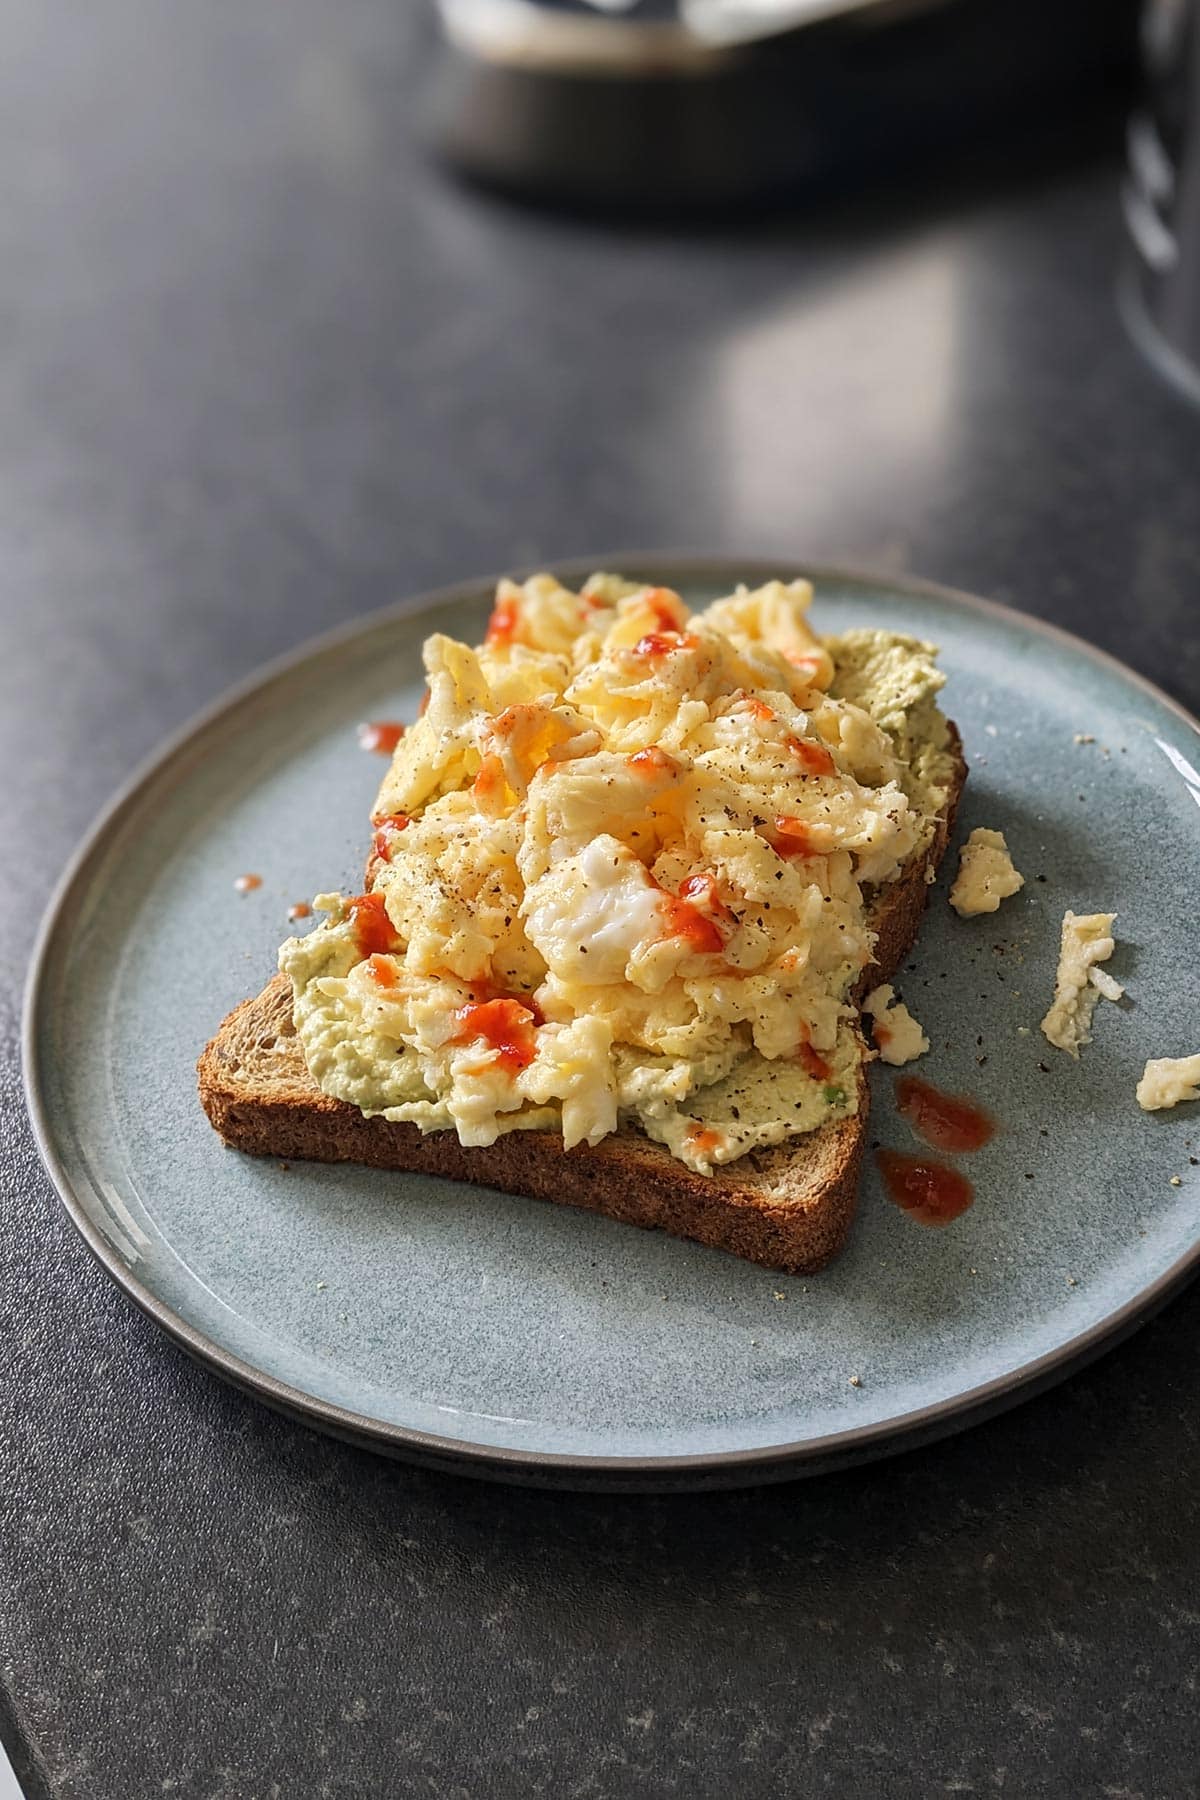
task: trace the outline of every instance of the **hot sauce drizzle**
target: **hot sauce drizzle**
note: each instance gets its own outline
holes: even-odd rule
[[[496,753],[488,753],[482,760],[477,774],[472,784],[472,794],[478,800],[485,803],[494,799],[501,793],[506,780],[503,762]]]
[[[362,957],[393,952],[400,946],[389,918],[381,895],[372,893],[354,897],[347,904],[347,914],[353,925],[355,940]]]
[[[687,1141],[702,1155],[710,1155],[723,1146],[724,1140],[721,1133],[697,1123],[688,1128]]]
[[[697,954],[719,953],[724,947],[724,938],[716,923],[702,913],[689,900],[666,895],[664,901],[666,929],[664,935],[682,937]]]
[[[394,964],[386,955],[374,954],[367,959],[366,966],[372,979],[377,986],[386,990],[394,988],[397,984],[397,972]]]
[[[811,856],[827,854],[829,846],[822,833],[795,816],[777,816],[774,822],[775,836],[772,844],[780,856]]]
[[[786,741],[786,748],[798,761],[806,774],[817,776],[828,776],[836,773],[836,765],[828,748],[822,744],[789,736]]]
[[[811,675],[821,666],[822,658],[820,652],[802,652],[788,649],[783,651],[783,656],[793,667],[802,672],[806,672]]]
[[[460,1007],[455,1013],[456,1029],[451,1041],[466,1045],[481,1038],[495,1054],[495,1062],[511,1075],[528,1066],[536,1056],[535,1026],[542,1021],[539,1012],[532,1003],[509,997],[498,997]]]
[[[832,1074],[832,1068],[826,1059],[806,1041],[801,1043],[796,1056],[806,1071],[815,1081],[828,1082]]]
[[[384,861],[390,861],[397,834],[406,829],[411,822],[409,816],[402,813],[376,816],[372,821],[376,828],[373,837],[373,855]]]
[[[686,878],[679,890],[679,897],[703,912],[713,919],[717,919],[729,926],[736,926],[735,916],[719,897],[716,878],[711,872],[699,872]]]
[[[994,1136],[997,1124],[986,1111],[966,1097],[946,1094],[917,1076],[903,1076],[896,1083],[897,1107],[915,1133],[936,1149],[954,1154],[978,1150]]]
[[[697,954],[715,954],[724,950],[725,938],[717,919],[729,926],[737,925],[734,916],[720,900],[715,877],[709,872],[700,872],[684,880],[677,897],[664,893],[663,900],[666,928],[663,936],[681,936]]]
[[[407,729],[403,723],[391,721],[378,721],[359,724],[358,729],[358,738],[361,749],[382,754],[391,755]]]
[[[490,617],[485,636],[485,642],[488,646],[497,647],[512,643],[519,623],[519,611],[516,599],[509,597],[497,601]]]
[[[290,906],[287,915],[289,919],[294,921],[306,918],[311,915],[311,906],[306,902],[297,902]]]
[[[238,892],[245,893],[258,889],[263,884],[261,875],[254,873],[246,873],[235,878],[234,885]]]
[[[679,595],[666,587],[655,587],[641,597],[641,604],[653,613],[660,629],[669,632],[676,632],[686,618],[686,610]]]
[[[934,1158],[923,1158],[881,1149],[876,1156],[889,1198],[923,1225],[940,1226],[950,1223],[970,1207],[974,1197],[972,1184],[954,1168]]]
[[[651,746],[630,755],[628,759],[631,768],[644,777],[651,778],[660,774],[674,773],[676,765],[671,757],[657,746]]]
[[[635,653],[652,661],[677,651],[698,648],[699,640],[693,633],[686,633],[675,630],[647,634],[640,639],[634,647]]]

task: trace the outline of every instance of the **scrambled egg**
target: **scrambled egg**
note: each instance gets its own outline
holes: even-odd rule
[[[962,919],[996,912],[1002,900],[1019,891],[1024,885],[1024,877],[1014,867],[1003,833],[983,828],[975,828],[961,849],[959,870],[949,896],[949,902]]]
[[[1200,1054],[1178,1058],[1148,1059],[1136,1090],[1136,1097],[1143,1110],[1158,1110],[1171,1108],[1178,1104],[1200,1099]]]
[[[1111,932],[1115,914],[1076,915],[1068,909],[1062,923],[1060,954],[1053,1002],[1040,1027],[1050,1043],[1078,1059],[1080,1047],[1091,1041],[1091,1021],[1098,1000],[1101,996],[1117,1002],[1125,990],[1106,971],[1096,966],[1110,958],[1116,945]]]
[[[476,649],[439,634],[426,642],[427,705],[398,745],[373,812],[375,834],[366,895],[318,897],[328,922],[280,950],[308,1067],[323,1090],[371,1112],[485,1146],[510,1129],[560,1129],[567,1149],[633,1123],[699,1173],[855,1111],[861,1050],[850,993],[873,951],[862,889],[891,880],[928,838],[952,772],[945,724],[932,699],[942,681],[929,646],[880,631],[820,642],[808,626],[809,584],[775,582],[731,595],[693,616],[676,593],[598,574],[577,594],[544,575],[500,586],[484,643]]]
[[[928,1052],[930,1043],[921,1026],[904,1003],[895,1000],[893,986],[885,984],[875,988],[863,1002],[863,1013],[872,1019],[871,1030],[873,1039],[882,1061],[892,1066],[902,1066]]]

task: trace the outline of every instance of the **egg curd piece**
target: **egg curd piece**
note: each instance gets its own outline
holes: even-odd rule
[[[741,586],[733,596],[713,603],[700,619],[722,633],[745,654],[752,657],[758,646],[780,655],[789,664],[802,685],[825,690],[833,679],[833,659],[807,623],[807,614],[813,598],[812,584],[800,579],[793,582],[772,581],[753,591]]]
[[[521,584],[503,582],[478,649],[437,634],[425,645],[428,705],[397,746],[377,801],[367,897],[325,896],[326,923],[282,946],[279,964],[293,980],[295,1021],[311,1073],[325,1092],[383,1116],[482,1145],[515,1128],[560,1130],[566,1148],[634,1126],[699,1173],[798,1136],[856,1110],[861,1049],[850,994],[874,948],[862,888],[892,880],[931,831],[942,790],[913,765],[947,735],[931,699],[940,682],[929,646],[884,632],[821,642],[809,626],[810,584],[777,582],[739,591],[693,616],[675,591],[597,574],[576,593],[543,574]]]
[[[616,839],[604,833],[575,854],[563,857],[529,888],[521,907],[527,935],[559,982],[608,985],[635,979],[635,959],[663,939],[665,928],[661,891],[654,885],[642,863]]]

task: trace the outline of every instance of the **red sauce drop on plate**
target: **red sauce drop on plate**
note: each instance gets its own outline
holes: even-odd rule
[[[481,1038],[496,1055],[496,1062],[511,1075],[526,1067],[534,1060],[536,1049],[534,1030],[541,1019],[535,1006],[511,997],[498,997],[460,1007],[455,1014],[457,1025],[452,1041],[466,1045]]]
[[[394,721],[377,721],[360,724],[358,728],[358,738],[360,747],[364,750],[391,756],[407,728],[403,723]]]
[[[493,648],[513,643],[519,622],[519,611],[516,599],[511,596],[497,601],[490,617],[485,636],[485,644]]]
[[[391,953],[399,947],[399,941],[394,931],[381,895],[372,893],[354,897],[348,902],[347,912],[352,923],[356,942],[362,957]]]
[[[247,873],[235,877],[234,885],[238,892],[245,893],[258,889],[262,886],[262,876],[256,873]]]
[[[306,902],[297,902],[289,907],[287,916],[290,920],[295,921],[307,918],[311,915],[311,906]]]
[[[806,774],[817,776],[828,776],[836,773],[836,766],[829,750],[824,744],[789,736],[786,741],[786,747],[797,760]]]
[[[971,1183],[955,1169],[933,1158],[922,1158],[888,1150],[879,1150],[876,1156],[889,1198],[923,1225],[945,1226],[966,1211],[972,1203],[974,1194]]]
[[[986,1111],[968,1098],[944,1093],[919,1077],[905,1075],[896,1082],[896,1096],[898,1109],[917,1135],[934,1148],[953,1154],[978,1150],[994,1136],[997,1124]]]

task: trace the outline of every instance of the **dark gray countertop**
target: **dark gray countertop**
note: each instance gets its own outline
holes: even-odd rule
[[[31,1788],[64,1800],[268,1800],[271,1796],[1084,1794],[1148,1800],[1197,1792],[1200,1295],[1187,1293],[1133,1340],[1052,1394],[951,1442],[853,1474],[744,1495],[663,1499],[554,1496],[479,1486],[388,1465],[286,1423],[188,1363],[91,1264],[42,1176],[21,1114],[16,1039],[19,982],[47,886],[109,791],[164,732],[266,656],[393,596],[467,573],[625,545],[739,549],[903,569],[990,594],[1078,629],[1200,707],[1200,421],[1142,369],[1112,303],[1119,235],[1112,159],[985,179],[963,170],[936,203],[902,198],[740,227],[621,230],[529,214],[451,187],[418,151],[422,31],[385,0],[112,1],[101,9],[12,0],[0,67],[0,768],[8,927],[0,941],[0,1090],[5,1098],[0,1305],[0,1725]]]

